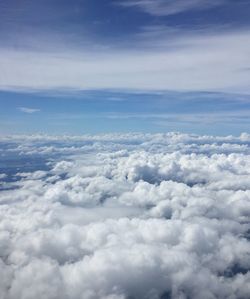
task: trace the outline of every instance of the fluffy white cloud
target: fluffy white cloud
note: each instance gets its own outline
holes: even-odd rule
[[[249,135],[221,137],[170,134],[138,134],[87,136],[39,136],[5,137],[0,140],[2,144],[9,143],[4,154],[21,159],[30,157],[47,160],[49,170],[40,170],[35,167],[33,171],[21,170],[8,176],[12,181],[5,183],[9,186],[0,192],[0,251],[1,299],[59,298],[116,299],[139,298],[205,298],[248,298],[250,290],[250,253],[249,230],[250,208],[250,166]]]

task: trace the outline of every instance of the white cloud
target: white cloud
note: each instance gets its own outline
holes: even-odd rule
[[[9,184],[9,189],[0,192],[0,248],[1,298],[8,299],[49,298],[88,298],[92,299],[105,298],[113,299],[138,298],[201,298],[248,298],[250,281],[250,253],[249,230],[250,202],[250,166],[249,135],[245,133],[238,137],[216,137],[170,133],[166,134],[136,134],[88,136],[10,136],[1,138],[1,143],[8,142],[8,148],[4,151],[20,158],[32,155],[49,158],[51,170],[17,174],[21,180]],[[44,146],[49,144],[53,151],[44,151]]]
[[[23,90],[28,91],[66,89],[80,90],[85,89],[118,89],[198,91],[202,90],[249,93],[249,75],[245,68],[249,63],[250,35],[249,31],[221,31],[215,32],[207,31],[187,32],[179,30],[175,35],[161,29],[156,38],[152,38],[152,32],[147,30],[139,38],[137,34],[133,47],[127,44],[124,48],[110,49],[102,51],[89,51],[81,49],[71,50],[62,47],[60,52],[28,50],[0,49],[0,63],[2,71],[0,75],[0,89],[5,90]]]
[[[0,179],[4,179],[8,176],[6,174],[2,173],[0,173]]]
[[[32,114],[40,111],[40,109],[31,108],[25,107],[19,107],[18,109],[22,112],[30,114]]]
[[[119,2],[119,5],[126,7],[136,7],[149,14],[156,16],[165,16],[172,15],[188,11],[203,10],[219,6],[227,2],[224,0],[216,0],[212,1],[206,0],[153,0],[126,0]]]

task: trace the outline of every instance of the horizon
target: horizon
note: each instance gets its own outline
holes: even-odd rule
[[[0,299],[249,299],[250,293],[250,17],[250,0],[1,0],[0,5],[0,277]]]

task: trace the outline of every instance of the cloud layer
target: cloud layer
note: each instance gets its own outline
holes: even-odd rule
[[[250,201],[250,157],[249,153],[250,136],[244,133],[239,137],[219,137],[188,135],[171,133],[167,134],[138,134],[90,136],[10,136],[1,138],[0,158],[15,161],[46,161],[46,167],[25,168],[0,171],[0,251],[1,299],[56,298],[113,298],[198,298],[248,298],[250,290],[250,254],[249,231]]]
[[[46,50],[46,45],[40,46],[39,50],[33,49],[12,49],[0,48],[0,63],[2,71],[0,75],[0,90],[23,90],[27,91],[48,90],[126,89],[141,90],[214,91],[249,93],[249,63],[250,35],[249,30],[221,30],[216,28],[216,33],[212,32],[215,28],[208,30],[198,30],[190,33],[186,30],[170,29],[165,26],[161,27],[157,26],[154,28],[145,28],[124,45],[104,47],[102,51],[93,44],[86,48],[76,47],[72,49],[58,44],[54,50]]]

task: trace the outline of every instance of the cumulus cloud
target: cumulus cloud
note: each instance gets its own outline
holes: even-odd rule
[[[9,144],[5,149],[5,155],[13,155],[19,162],[28,157],[46,160],[47,170],[37,168],[30,172],[20,170],[8,175],[10,179],[9,186],[0,192],[0,249],[1,299],[56,298],[118,299],[137,298],[206,298],[248,298],[250,290],[250,246],[249,237],[250,197],[250,136],[245,133],[238,137],[217,137],[170,133],[166,134],[124,134],[92,136],[7,136],[0,139],[1,144]]]

